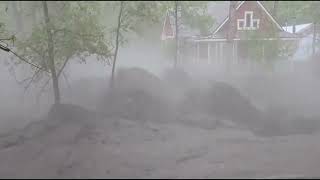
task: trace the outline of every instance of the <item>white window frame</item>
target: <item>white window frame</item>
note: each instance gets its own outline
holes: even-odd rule
[[[245,28],[249,28],[253,27],[253,11],[245,11],[244,20],[245,24],[244,22],[244,26]],[[248,14],[252,15],[250,17],[250,24],[248,27],[247,22],[247,14]]]
[[[245,11],[244,16],[244,18],[242,19],[237,19],[237,29],[240,30],[255,30],[259,29],[260,19],[254,19],[253,16],[253,11]],[[251,25],[247,26],[246,22],[247,24],[247,14],[250,14],[250,24]],[[257,25],[255,28],[253,25],[255,21],[257,24]],[[240,26],[240,22],[244,23],[243,24],[243,26]]]
[[[243,30],[244,26],[244,19],[237,19],[237,29],[239,30]],[[243,26],[241,28],[240,23],[241,22],[243,22]]]
[[[244,28],[243,26],[242,30],[255,30],[259,29],[260,19],[254,19],[253,16],[253,11],[245,11],[244,15],[244,19],[240,19],[244,21]],[[247,21],[246,17],[247,19],[247,14],[248,14],[252,15],[250,17],[250,26],[247,26]],[[255,27],[253,26],[253,22],[257,22],[257,27]]]
[[[259,29],[259,27],[260,19],[253,19],[252,25],[252,28],[255,29]],[[254,23],[253,22],[256,22],[257,24],[257,26],[255,28],[253,25]]]

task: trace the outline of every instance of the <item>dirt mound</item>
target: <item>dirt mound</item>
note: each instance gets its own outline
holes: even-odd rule
[[[98,119],[102,117],[102,116],[88,110],[82,107],[76,105],[68,104],[61,104],[57,105],[53,105],[48,113],[47,117],[45,117],[41,120],[36,121],[29,124],[25,127],[23,129],[12,132],[1,136],[0,141],[0,148],[6,148],[24,143],[27,140],[34,139],[39,137],[43,137],[52,133],[55,134],[56,130],[65,126],[66,128],[71,130],[75,127],[89,127],[94,126]]]
[[[144,90],[124,90],[116,89],[109,93],[107,100],[108,104],[105,111],[109,115],[115,117],[119,117],[128,119],[133,120],[138,120],[143,122],[147,121],[158,120],[158,121],[163,120],[168,120],[170,117],[170,109],[167,104],[167,102],[160,98],[152,95],[152,94]]]
[[[268,108],[261,114],[261,118],[258,124],[250,129],[255,135],[263,137],[284,136],[299,134],[311,134],[317,132],[320,128],[320,123],[319,118],[313,117],[305,117],[294,114],[285,108],[277,106]]]
[[[118,89],[134,91],[137,90],[143,90],[155,96],[161,96],[166,91],[165,88],[163,81],[159,78],[153,74],[143,69],[139,68],[122,68],[124,69],[119,69],[115,79],[115,88]]]
[[[61,90],[63,102],[71,104],[76,104],[89,109],[96,110],[97,110],[97,106],[102,96],[103,96],[108,85],[108,78],[100,78],[96,77],[94,78],[83,78],[76,80],[70,82],[70,86],[62,88]]]
[[[254,134],[258,135],[259,136],[269,137],[276,136],[285,136],[297,134],[312,134],[319,131],[320,127],[320,122],[319,118],[306,117],[298,116],[291,116],[286,112],[280,109],[272,109],[274,110],[269,110],[264,113],[263,116],[263,120],[260,125],[255,129],[253,129]]]
[[[278,136],[286,136],[296,134],[311,134],[318,131],[320,128],[320,123],[319,118],[301,117],[288,112],[288,110],[278,107],[269,108],[265,112],[258,109],[250,102],[248,98],[242,95],[237,89],[226,83],[222,82],[213,82],[209,88],[194,88],[190,89],[186,92],[184,100],[181,102],[179,111],[180,113],[180,120],[182,117],[186,121],[193,121],[188,117],[190,117],[199,124],[215,126],[215,125],[219,125],[221,120],[228,120],[243,127],[245,127],[256,135],[265,137]],[[197,116],[200,112],[201,116]],[[204,114],[207,118],[203,118]]]
[[[264,121],[262,125],[254,130],[253,131],[254,134],[258,136],[267,137],[282,136],[286,136],[300,134],[312,134],[318,132],[320,127],[319,120],[313,119],[296,118],[296,119],[288,121],[282,120],[281,119],[275,120]]]
[[[71,104],[54,104],[48,113],[48,115],[47,119],[50,121],[58,120],[59,121],[78,121],[76,122],[82,121],[86,121],[96,117],[96,113],[88,110],[87,109],[80,106],[75,105]]]
[[[170,119],[171,111],[169,105],[170,103],[168,102],[170,98],[167,95],[168,90],[166,85],[156,76],[149,72],[139,68],[130,68],[128,69],[123,69],[119,70],[115,80],[115,84],[114,88],[110,89],[106,96],[105,101],[103,106],[104,112],[108,115],[115,117],[120,117],[132,120],[138,120],[144,122],[150,120],[166,120]]]
[[[185,94],[185,99],[182,103],[182,108],[183,112],[201,111],[201,112],[213,115],[219,119],[224,119],[234,121],[235,123],[244,125],[251,128],[252,127],[257,126],[260,119],[261,112],[251,104],[252,103],[235,88],[225,83],[221,82],[214,82],[210,88],[204,89],[198,88],[192,89]]]
[[[163,76],[164,80],[170,84],[171,85],[181,87],[187,87],[192,82],[192,78],[191,77],[187,72],[182,69],[178,68],[171,68],[166,70]]]
[[[191,88],[185,91],[187,92],[184,93],[184,97],[180,104],[179,109],[182,115],[183,114],[197,112],[201,113],[205,113],[209,112],[208,105],[208,101],[206,101],[206,97],[207,93],[206,91],[200,88]]]

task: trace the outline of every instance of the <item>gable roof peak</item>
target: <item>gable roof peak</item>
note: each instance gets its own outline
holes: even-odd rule
[[[260,1],[255,1],[259,6],[267,15],[272,21],[274,23],[275,23],[278,28],[282,31],[284,31],[284,30],[280,25],[268,11],[262,4]],[[227,16],[223,22],[219,25],[213,33],[214,34],[216,34],[226,23],[229,19],[229,15],[227,15]],[[236,4],[236,8],[235,11],[236,11],[246,2],[251,2],[249,1],[240,1],[239,1],[237,6]]]

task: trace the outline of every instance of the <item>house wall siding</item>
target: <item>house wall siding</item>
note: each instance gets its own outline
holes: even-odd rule
[[[280,31],[274,23],[257,3],[256,1],[246,1],[237,11],[236,9],[235,16],[235,17],[232,22],[233,24],[233,28],[232,32],[234,33],[246,31],[257,31],[262,34],[264,33],[266,34],[270,32],[278,32]],[[237,30],[237,23],[238,19],[244,19],[245,11],[253,11],[253,19],[260,19],[259,28],[258,30]],[[217,33],[221,33],[225,34],[227,32],[228,28],[228,20],[226,23]]]

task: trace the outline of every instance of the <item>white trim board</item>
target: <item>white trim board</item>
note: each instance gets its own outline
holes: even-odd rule
[[[280,30],[284,31],[284,30],[280,25],[273,17],[265,8],[259,1],[256,1],[260,6],[267,14],[277,26]]]
[[[255,30],[259,29],[259,25],[260,19],[254,19],[253,16],[253,11],[245,11],[243,19],[237,19],[237,30]],[[247,22],[247,14],[248,14],[252,15],[250,17],[250,24],[248,27]],[[244,25],[240,27],[240,22],[244,23],[242,24]],[[254,23],[256,23],[256,26],[254,26]]]
[[[228,15],[225,19],[220,25],[214,32],[213,34],[214,34],[219,30],[220,30],[223,25],[228,21],[229,17]],[[236,6],[236,10],[238,10],[242,5],[245,1],[242,1],[238,6],[237,8]]]
[[[282,27],[279,24],[271,15],[264,7],[259,1],[256,1],[258,4],[265,12],[268,16],[277,26],[281,31],[284,31]],[[222,27],[229,19],[229,16],[226,17],[226,18],[219,27],[215,30],[213,34],[217,33]],[[243,5],[245,1],[242,1],[238,6],[236,9],[237,10]]]
[[[205,39],[201,40],[193,40],[196,42],[223,42],[228,40],[226,39]],[[299,40],[299,38],[278,38],[280,39],[274,38],[266,38],[262,39],[256,39],[259,40]],[[240,41],[240,39],[232,39],[235,41]],[[250,41],[250,39],[246,40],[243,41]]]

